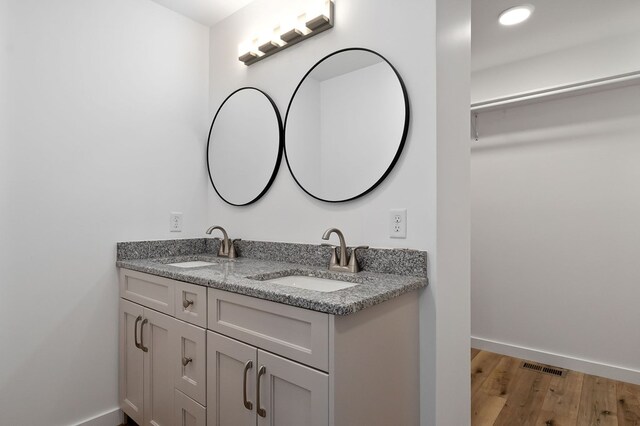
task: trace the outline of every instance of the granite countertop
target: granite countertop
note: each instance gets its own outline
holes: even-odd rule
[[[205,253],[185,254],[189,250],[149,251],[147,255],[160,254],[164,256],[132,259],[120,255],[120,244],[133,244],[119,242],[117,267],[128,269],[186,282],[241,294],[312,310],[337,315],[347,315],[396,297],[400,295],[427,286],[427,276],[402,275],[368,271],[364,270],[356,274],[333,272],[328,271],[327,267],[310,264],[315,262],[302,258],[307,264],[243,257],[231,260],[213,255],[215,251],[208,247]],[[287,286],[265,281],[271,279],[289,275],[303,275],[352,282],[359,285],[332,292],[322,292]],[[196,260],[216,263],[208,266],[187,268],[172,266],[168,264]],[[394,250],[384,250],[383,256],[378,253],[376,257],[384,257],[393,252],[400,252],[404,259],[410,258],[415,262],[415,256],[405,255],[410,251]],[[245,251],[249,253],[251,242],[245,242]],[[283,248],[279,247],[281,253]]]

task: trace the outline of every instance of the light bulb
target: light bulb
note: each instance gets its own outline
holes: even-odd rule
[[[510,8],[502,12],[499,16],[499,21],[501,25],[508,26],[516,25],[525,21],[530,17],[534,9],[534,6],[528,4]]]

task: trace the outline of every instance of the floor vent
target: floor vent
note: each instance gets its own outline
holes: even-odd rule
[[[568,370],[555,367],[525,361],[521,364],[521,368],[530,370],[550,375],[561,377],[565,377]]]

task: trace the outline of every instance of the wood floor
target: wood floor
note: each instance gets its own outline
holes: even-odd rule
[[[615,381],[572,371],[568,372],[565,377],[553,376],[520,368],[522,360],[479,350],[471,349],[471,368],[472,426],[488,426],[495,425],[518,426],[532,425],[541,426],[640,426],[640,386]]]

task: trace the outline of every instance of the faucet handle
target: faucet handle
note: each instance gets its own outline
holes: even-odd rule
[[[356,251],[360,249],[367,249],[370,247],[368,246],[360,246],[353,248],[349,262],[349,263],[348,267],[350,272],[355,273],[359,272],[360,270],[360,266],[357,259]]]
[[[227,252],[225,250],[225,243],[221,238],[218,252],[218,256],[221,257],[226,256],[227,254]]]
[[[338,265],[337,252],[337,247],[333,246],[332,246],[330,262],[329,265],[332,266]]]
[[[236,239],[232,240],[229,240],[229,244],[228,257],[230,259],[234,259],[238,257],[236,251],[234,243],[237,241],[241,241],[241,239]]]

